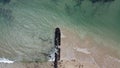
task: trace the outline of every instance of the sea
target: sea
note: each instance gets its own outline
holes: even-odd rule
[[[37,61],[43,62],[49,60],[49,55],[53,53],[55,49],[54,46],[54,34],[55,28],[59,27],[60,28],[67,28],[72,30],[78,33],[81,39],[87,36],[89,36],[93,38],[96,42],[104,44],[103,46],[110,47],[111,47],[116,51],[119,56],[116,58],[120,58],[120,9],[120,0],[0,0],[0,58],[4,60],[5,58],[14,61],[30,62]],[[106,45],[108,43],[111,45]]]

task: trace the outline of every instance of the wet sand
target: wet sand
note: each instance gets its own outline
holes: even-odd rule
[[[68,30],[63,29],[61,30],[63,35],[62,39],[61,52],[61,60],[63,61],[61,66],[65,66],[64,67],[65,68],[119,68],[120,66],[120,60],[116,58],[114,58],[113,59],[114,55],[116,57],[116,53],[117,54],[115,50],[109,47],[103,46],[103,44],[99,43],[98,43],[94,40],[95,39],[89,36],[87,36],[81,39],[82,38],[78,37],[77,32],[72,32],[71,30],[67,29]],[[64,68],[62,67],[60,67],[62,68]]]

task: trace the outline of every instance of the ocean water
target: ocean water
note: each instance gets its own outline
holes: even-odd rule
[[[120,45],[120,26],[120,10],[119,6],[120,6],[119,0],[5,0],[0,0],[0,58],[7,58],[11,60],[18,61],[39,61],[44,62],[42,61],[47,61],[49,56],[54,50],[54,29],[57,27],[63,28],[61,27],[73,29],[75,31],[79,33],[79,37],[84,37],[88,35],[94,37],[94,39],[98,42],[105,42],[113,44],[114,45],[108,45],[106,46],[113,47],[119,51]]]

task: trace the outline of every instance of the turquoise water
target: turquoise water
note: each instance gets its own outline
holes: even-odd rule
[[[115,45],[111,45],[114,47],[119,49],[120,45],[120,26],[120,10],[119,6],[120,6],[119,0],[104,2],[100,1],[102,0],[97,1],[99,2],[93,3],[89,0],[63,0],[65,1],[57,0],[10,0],[10,2],[8,2],[4,3],[3,0],[0,0],[0,57],[3,57],[18,61],[36,61],[34,60],[42,61],[46,61],[48,58],[49,53],[54,49],[54,41],[53,43],[54,37],[54,29],[57,27],[64,27],[68,28],[73,29],[79,33],[80,37],[84,36],[89,35],[93,37],[98,41],[111,43],[115,43]]]

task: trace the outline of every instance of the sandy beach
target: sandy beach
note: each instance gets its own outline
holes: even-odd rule
[[[76,32],[73,32],[69,30],[62,29],[62,33],[63,35],[62,39],[61,52],[61,60],[63,61],[62,63],[65,68],[119,68],[120,66],[120,60],[118,59],[114,60],[116,59],[111,56],[114,56],[116,54],[115,51],[110,48],[106,47],[105,47],[98,46],[103,44],[98,44],[97,41],[96,43],[92,37],[87,36],[82,39],[80,39],[80,36],[79,38]]]

